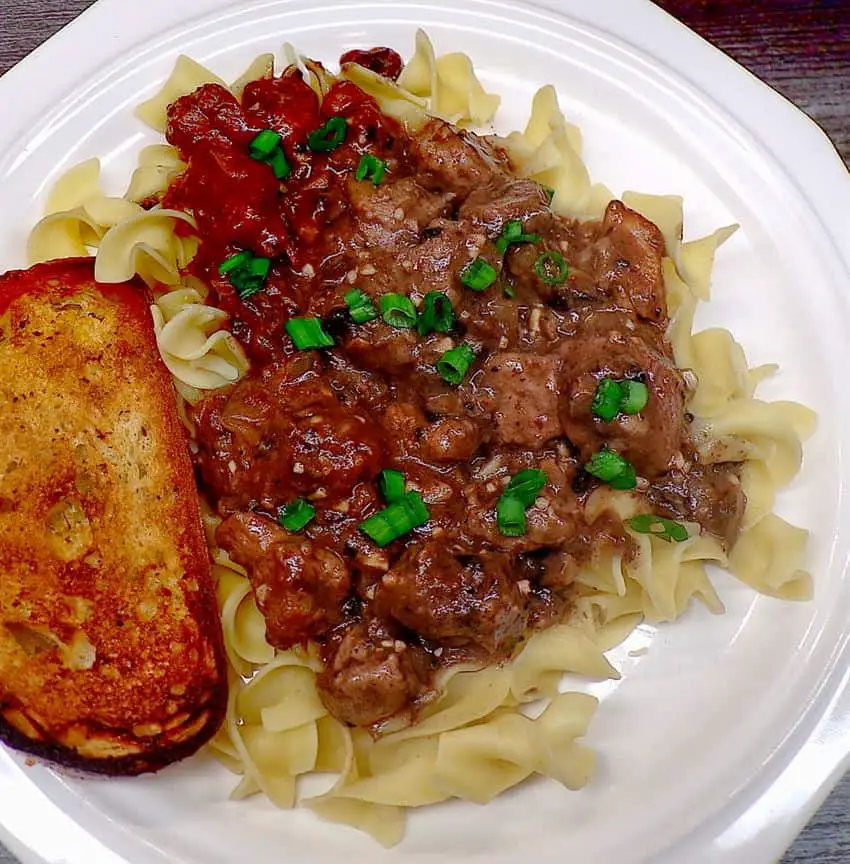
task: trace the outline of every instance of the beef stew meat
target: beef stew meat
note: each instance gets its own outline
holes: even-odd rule
[[[205,85],[168,108],[168,136],[188,166],[166,194],[165,203],[194,213],[202,243],[189,271],[211,286],[209,302],[225,310],[253,365],[249,375],[231,388],[211,394],[194,407],[199,484],[223,519],[215,539],[247,571],[272,644],[283,649],[311,639],[321,644],[326,666],[318,685],[328,710],[348,724],[375,727],[394,717],[415,720],[417,707],[433,696],[433,674],[442,666],[463,659],[487,664],[508,658],[528,632],[567,617],[574,575],[602,546],[630,554],[629,534],[615,518],[586,519],[585,502],[602,481],[584,468],[600,452],[628,462],[640,511],[692,522],[731,545],[745,504],[735,465],[700,466],[690,441],[686,384],[665,338],[668,315],[662,272],[663,238],[656,226],[615,200],[600,221],[577,222],[552,213],[546,189],[514,174],[508,154],[493,142],[433,118],[414,134],[381,112],[376,102],[348,81],[336,82],[320,101],[295,68],[247,86],[240,102],[217,84]],[[378,483],[384,469],[398,471],[426,511],[403,535],[380,547],[360,525],[387,506]],[[243,249],[271,264],[260,290],[249,290],[219,268]],[[275,131],[289,170],[283,178],[251,154],[251,142],[266,128]],[[513,528],[501,511],[510,477],[531,469],[545,481],[513,502]],[[319,350],[298,350],[286,323],[308,317],[330,338]],[[283,508],[298,498],[316,508],[310,523],[291,530],[278,521]],[[378,51],[351,58],[395,77],[401,69],[392,54]],[[606,381],[624,398],[604,417],[595,404]],[[350,293],[356,288],[374,304],[373,317],[353,314]],[[343,139],[316,146],[316,129],[328,141],[341,124]],[[426,321],[423,312],[436,296],[438,316]],[[381,304],[392,292],[398,318]],[[460,367],[445,362],[465,345]],[[628,407],[625,393],[647,397]]]

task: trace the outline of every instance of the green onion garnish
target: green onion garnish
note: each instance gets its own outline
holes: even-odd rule
[[[537,469],[524,469],[512,477],[497,503],[497,526],[501,534],[510,537],[517,537],[525,534],[527,525],[525,512],[535,501],[548,480],[548,476],[544,471]]]
[[[379,301],[382,318],[390,326],[401,329],[409,329],[416,326],[417,318],[416,308],[411,300],[405,296],[394,292],[381,296]]]
[[[268,161],[268,163],[272,169],[275,176],[278,180],[284,180],[288,178],[291,173],[291,168],[281,147],[279,147]]]
[[[498,273],[494,267],[482,258],[478,257],[464,267],[460,274],[460,280],[463,285],[475,291],[484,291],[497,280]]]
[[[308,317],[295,317],[288,320],[285,325],[285,329],[298,350],[307,350],[331,347],[335,344],[333,338],[325,332],[320,319]]]
[[[500,255],[504,255],[510,245],[522,243],[535,243],[539,242],[541,238],[539,234],[524,234],[521,220],[509,220],[504,226],[501,234],[495,244],[497,250]]]
[[[436,369],[445,382],[453,386],[459,386],[463,380],[470,366],[474,362],[475,354],[472,348],[466,342],[446,351],[437,362]]]
[[[272,169],[277,179],[282,180],[286,179],[291,173],[291,168],[287,160],[281,145],[281,135],[271,129],[264,129],[249,143],[249,153],[254,160],[268,164]]]
[[[526,506],[518,499],[504,493],[500,498],[497,505],[497,526],[501,534],[508,537],[517,537],[522,536],[527,532]]]
[[[295,533],[302,531],[315,517],[316,513],[316,508],[303,498],[298,498],[290,502],[281,508],[278,513],[278,522],[285,530]]]
[[[503,281],[501,285],[503,295],[508,298],[512,299],[516,297],[516,290],[513,285],[506,281]]]
[[[241,299],[245,299],[262,290],[270,271],[271,265],[270,259],[256,256],[249,250],[244,250],[227,258],[219,266],[220,275],[226,275]]]
[[[621,382],[623,393],[620,405],[620,410],[627,415],[632,415],[640,413],[646,406],[649,398],[649,391],[647,385],[639,381],[627,379]]]
[[[648,387],[642,382],[628,379],[618,380],[605,377],[599,383],[591,407],[593,415],[604,422],[612,422],[620,412],[630,415],[639,414],[647,404],[649,397]]]
[[[378,186],[381,182],[387,170],[387,163],[371,154],[364,154],[361,159],[355,172],[355,180],[362,181],[368,178],[372,181],[373,185]]]
[[[241,268],[254,258],[253,253],[249,250],[243,250],[230,256],[222,262],[219,267],[219,274],[225,275],[239,268]]]
[[[337,115],[329,118],[325,124],[310,134],[308,138],[308,147],[315,152],[329,152],[335,150],[346,138],[348,124],[345,118]]]
[[[430,514],[419,493],[415,492],[409,492],[360,524],[359,528],[379,546],[384,547],[418,527],[425,524],[430,518]]]
[[[265,161],[271,157],[280,144],[281,140],[280,134],[271,129],[265,129],[258,134],[249,144],[249,150],[251,157],[258,161]]]
[[[541,280],[549,285],[559,285],[566,281],[569,275],[569,268],[563,256],[556,252],[550,251],[541,254],[537,259],[534,266],[536,273]]]
[[[623,389],[620,382],[606,377],[599,382],[591,406],[592,414],[604,422],[612,422],[618,415],[623,397]]]
[[[353,321],[358,324],[364,324],[375,319],[378,315],[377,309],[369,296],[360,289],[354,288],[347,292],[344,296],[345,301],[349,309],[349,312]]]
[[[383,469],[378,476],[378,486],[385,501],[389,504],[393,503],[404,497],[406,483],[404,475],[402,472],[392,469]]]
[[[590,461],[584,467],[585,471],[606,483],[615,489],[624,490],[635,488],[636,484],[636,472],[633,465],[618,453],[610,449],[606,446],[592,456]]]
[[[419,334],[424,336],[432,332],[447,333],[451,331],[455,323],[455,316],[451,301],[447,294],[437,291],[432,291],[427,293],[423,299],[422,310],[419,315],[417,324]]]
[[[543,185],[541,187],[545,195],[547,200],[547,204],[551,205],[555,194],[555,189],[551,187]]]
[[[531,507],[548,480],[547,474],[539,469],[524,469],[512,477],[503,493],[517,499],[526,507]]]
[[[654,535],[668,542],[683,542],[690,537],[687,528],[681,523],[651,514],[640,514],[626,520],[629,527],[637,533]]]

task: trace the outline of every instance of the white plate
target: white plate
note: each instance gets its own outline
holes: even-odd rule
[[[809,120],[729,60],[644,0],[550,0],[530,6],[481,0],[339,0],[319,6],[310,0],[282,0],[231,7],[223,0],[103,0],[0,82],[0,189],[0,268],[23,265],[24,242],[48,186],[66,166],[100,154],[117,192],[147,134],[131,116],[131,108],[167,74],[176,54],[182,50],[232,76],[253,54],[290,40],[306,53],[331,61],[349,47],[385,44],[410,53],[415,26],[426,25],[439,49],[470,52],[486,84],[506,96],[500,126],[520,125],[536,86],[554,82],[569,116],[583,127],[590,173],[614,188],[685,194],[687,233],[693,236],[734,220],[744,228],[720,253],[713,301],[699,322],[731,325],[755,363],[778,359],[784,371],[767,389],[769,397],[800,398],[820,412],[821,426],[808,447],[803,476],[780,501],[780,513],[812,530],[810,565],[816,579],[816,601],[798,606],[757,597],[725,576],[717,581],[729,613],[720,619],[696,609],[675,626],[643,629],[612,657],[625,676],[619,685],[595,689],[604,699],[588,740],[602,753],[599,776],[587,790],[571,794],[549,781],[532,782],[484,808],[455,802],[413,815],[404,845],[384,854],[357,832],[319,822],[310,813],[283,813],[258,799],[236,804],[226,799],[233,778],[208,760],[197,758],[154,777],[112,781],[72,779],[0,751],[0,818],[10,847],[27,861],[72,862],[298,862],[451,861],[689,862],[769,862],[781,853],[850,762],[850,694],[846,687],[850,577],[848,573],[848,470],[841,435],[848,423],[850,229],[845,210],[850,180],[830,144]],[[628,650],[645,644],[651,649],[638,659]]]

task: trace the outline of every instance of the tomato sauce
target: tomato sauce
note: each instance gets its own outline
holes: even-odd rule
[[[346,271],[335,272],[334,261],[342,262],[351,231],[348,224],[346,187],[364,154],[371,154],[385,161],[394,177],[405,174],[406,135],[398,123],[381,112],[375,100],[347,80],[335,83],[321,100],[294,68],[277,78],[266,78],[247,84],[240,102],[221,85],[208,84],[169,106],[167,140],[177,147],[189,167],[169,189],[163,205],[194,213],[202,245],[190,271],[212,288],[212,302],[232,315],[232,329],[252,360],[265,363],[282,356],[289,350],[282,331],[287,318],[333,302],[333,283],[343,280]],[[256,255],[272,259],[272,269],[264,290],[244,301],[218,267],[225,259],[246,248]],[[277,132],[292,174],[280,182],[269,166],[251,157],[248,145],[265,128]],[[308,145],[308,137],[332,117],[346,118],[347,128],[345,141],[331,152],[313,152]]]

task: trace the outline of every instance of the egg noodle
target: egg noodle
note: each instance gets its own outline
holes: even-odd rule
[[[315,688],[321,662],[315,649],[277,651],[266,642],[264,619],[256,607],[246,572],[213,543],[218,518],[204,509],[230,672],[230,695],[226,723],[210,746],[217,758],[240,779],[232,797],[239,799],[263,792],[279,807],[305,806],[327,819],[361,828],[387,847],[403,837],[406,810],[457,797],[482,804],[534,774],[550,776],[572,790],[584,786],[594,773],[594,753],[580,742],[596,709],[596,699],[583,693],[558,691],[564,672],[599,680],[620,677],[603,653],[622,641],[639,623],[675,621],[695,598],[716,614],[724,610],[705,569],[711,563],[725,568],[758,592],[798,601],[811,597],[811,578],[802,568],[807,533],[772,513],[776,491],[796,476],[802,461],[801,441],[814,430],[814,413],[797,403],[756,399],[756,387],[775,367],[748,368],[744,352],[728,331],[716,328],[692,333],[697,302],[707,300],[715,252],[737,227],[732,225],[700,239],[682,243],[682,198],[626,192],[621,200],[657,224],[667,241],[664,274],[670,312],[669,338],[677,365],[698,381],[690,404],[696,448],[702,463],[739,461],[747,505],[741,534],[728,556],[719,541],[689,524],[690,539],[671,544],[649,534],[633,534],[633,558],[602,550],[577,579],[574,612],[569,621],[530,636],[506,665],[482,668],[459,664],[441,673],[438,699],[428,706],[415,726],[387,729],[375,739],[366,730],[345,728],[327,712]],[[110,283],[141,276],[157,298],[151,308],[159,349],[182,399],[195,403],[205,392],[234,383],[249,370],[245,353],[227,328],[227,314],[205,303],[206,286],[182,273],[198,246],[191,215],[152,205],[184,167],[174,147],[156,144],[143,149],[126,193],[118,198],[104,195],[97,159],[73,167],[53,186],[44,217],[30,234],[28,249],[31,262],[95,253],[97,280]],[[501,100],[485,92],[465,53],[436,56],[429,38],[419,30],[413,56],[396,84],[354,64],[341,73],[377,99],[383,111],[415,130],[434,114],[468,129],[489,125]],[[554,189],[553,209],[572,218],[600,218],[613,195],[604,185],[592,183],[581,157],[581,132],[563,116],[553,87],[538,90],[526,129],[499,139],[520,173]],[[181,57],[161,90],[136,111],[149,126],[164,133],[167,105],[204,83],[223,81],[189,58]],[[608,510],[625,519],[638,512],[638,497],[603,486],[590,495],[585,514],[591,523]],[[286,45],[283,64],[297,63],[318,95],[325,93],[335,77]],[[325,795],[299,797],[298,777],[328,771],[337,778]],[[247,81],[274,75],[275,57],[264,53],[230,87],[238,96]]]

